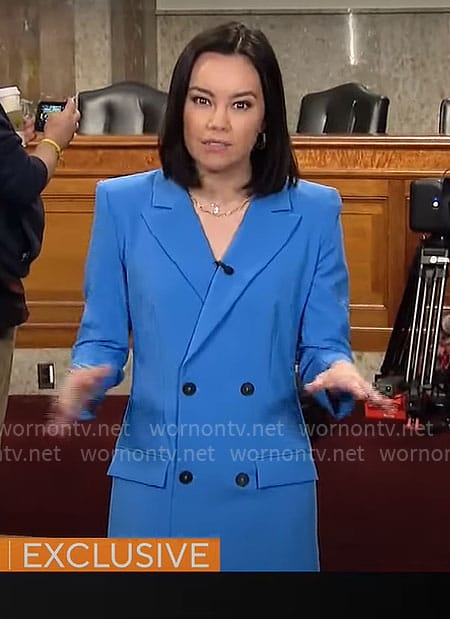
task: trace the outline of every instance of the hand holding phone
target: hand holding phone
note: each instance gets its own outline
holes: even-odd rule
[[[47,112],[47,118],[45,121],[43,129],[44,137],[54,141],[59,145],[61,149],[65,149],[71,141],[78,128],[78,122],[80,118],[80,114],[75,105],[74,99],[70,97],[64,102],[50,102],[50,105],[59,104],[64,108],[61,111],[54,106],[49,109],[52,110]]]
[[[60,112],[64,109],[66,105],[66,101],[39,101],[36,112],[35,119],[35,130],[38,132],[43,132],[49,115],[54,112]]]

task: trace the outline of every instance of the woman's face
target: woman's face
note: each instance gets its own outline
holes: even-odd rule
[[[263,130],[265,108],[262,88],[258,72],[247,57],[239,54],[225,55],[213,52],[207,52],[198,57],[193,67],[184,108],[184,139],[187,150],[196,163],[199,175],[209,172],[228,172],[233,171],[250,173],[250,156],[259,132]]]

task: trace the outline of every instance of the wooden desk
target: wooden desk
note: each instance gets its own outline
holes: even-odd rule
[[[439,177],[450,164],[450,138],[442,136],[333,136],[293,136],[292,141],[303,178],[336,187],[341,193],[344,202],[343,217],[345,242],[351,281],[351,317],[353,350],[384,352],[402,294],[412,255],[417,244],[417,237],[408,230],[410,180],[421,177]],[[17,343],[18,347],[70,347],[74,341],[82,309],[82,289],[84,266],[93,212],[95,185],[100,179],[152,169],[159,166],[156,137],[150,136],[114,137],[78,136],[66,152],[56,174],[43,194],[47,217],[46,231],[42,253],[25,282],[31,317],[18,331]]]

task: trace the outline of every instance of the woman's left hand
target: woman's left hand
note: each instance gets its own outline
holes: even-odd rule
[[[360,374],[354,364],[348,361],[340,361],[335,363],[329,368],[320,374],[310,383],[306,384],[304,388],[308,393],[313,394],[322,390],[326,390],[332,393],[346,393],[350,394],[357,400],[367,401],[372,405],[388,410],[392,410],[394,406],[392,399],[382,395],[367,381]]]

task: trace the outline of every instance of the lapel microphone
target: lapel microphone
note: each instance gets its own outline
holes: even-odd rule
[[[216,266],[222,268],[225,274],[230,275],[234,274],[234,270],[231,266],[224,263],[220,260],[216,260],[214,261],[216,265]]]

